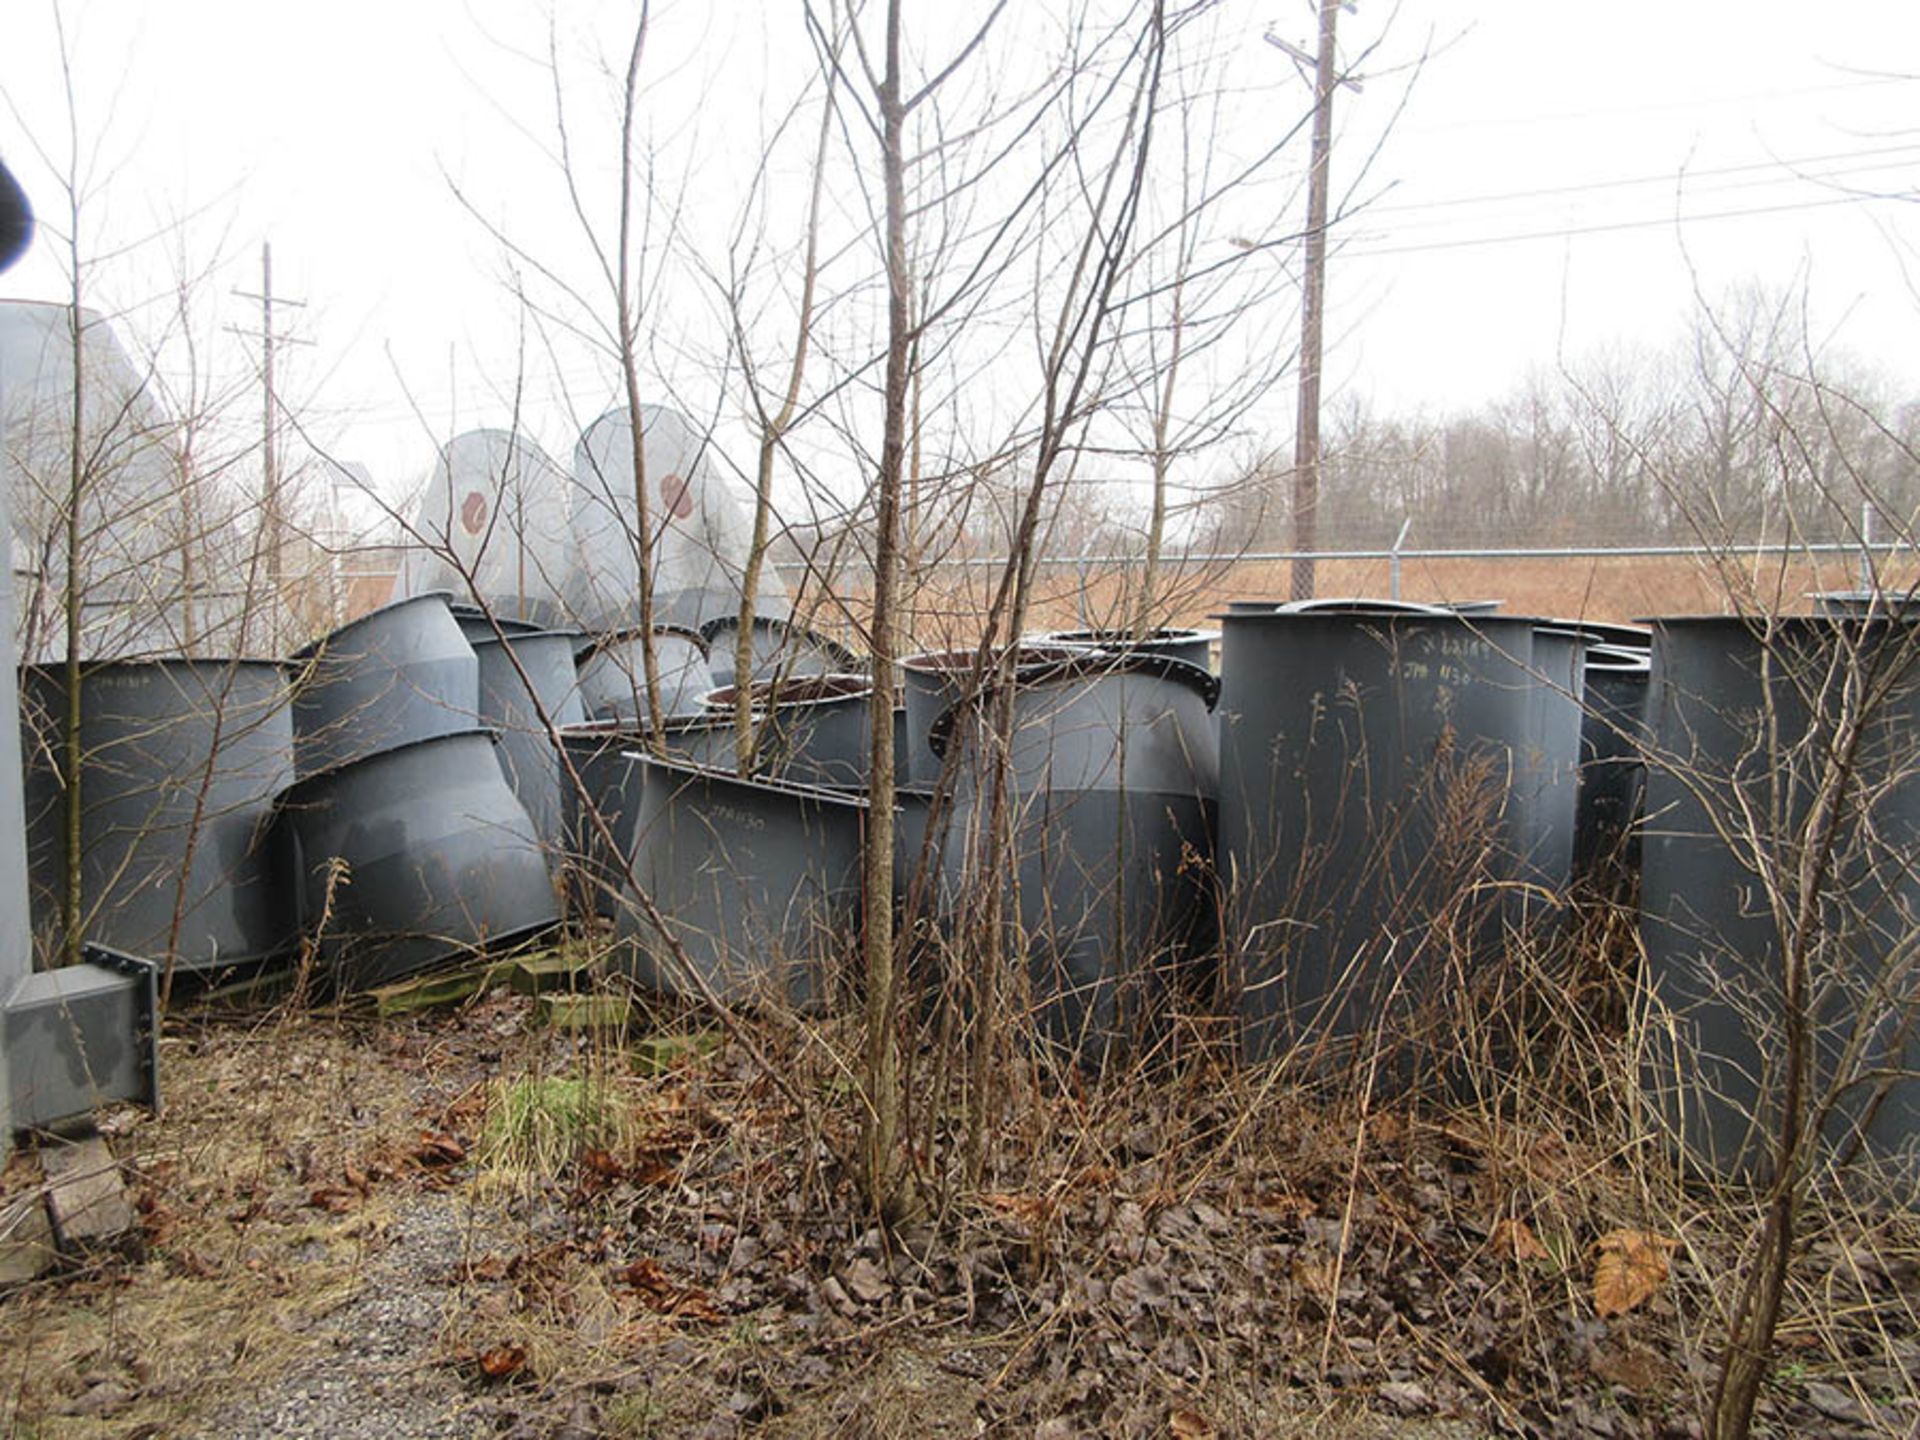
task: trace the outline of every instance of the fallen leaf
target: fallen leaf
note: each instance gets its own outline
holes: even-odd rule
[[[164,1245],[171,1239],[179,1224],[179,1218],[175,1211],[151,1191],[141,1191],[135,1202],[144,1236],[149,1244]]]
[[[609,1151],[599,1148],[588,1148],[582,1152],[580,1159],[581,1167],[591,1173],[609,1179],[616,1180],[624,1177],[625,1169]]]
[[[1189,1408],[1182,1408],[1172,1411],[1169,1417],[1169,1431],[1174,1440],[1213,1440],[1217,1433],[1215,1427],[1201,1414]]]
[[[1505,1217],[1496,1222],[1491,1235],[1491,1245],[1496,1255],[1519,1262],[1549,1259],[1549,1253],[1526,1222],[1515,1218]]]
[[[1807,1399],[1812,1408],[1826,1418],[1843,1424],[1858,1425],[1871,1424],[1871,1418],[1853,1395],[1833,1385],[1815,1381],[1807,1385]]]
[[[413,1157],[421,1165],[434,1166],[457,1164],[466,1159],[466,1151],[460,1141],[450,1134],[423,1129]]]
[[[1380,1386],[1376,1393],[1385,1405],[1402,1415],[1418,1415],[1434,1409],[1433,1403],[1427,1391],[1415,1382],[1390,1382]]]
[[[679,1176],[676,1168],[665,1159],[656,1155],[646,1155],[639,1158],[627,1173],[627,1177],[633,1184],[643,1186],[666,1186],[675,1182]]]
[[[321,1186],[312,1191],[306,1203],[310,1208],[317,1208],[333,1214],[341,1214],[349,1212],[355,1208],[361,1198],[356,1191],[336,1186]]]
[[[862,1303],[875,1304],[885,1299],[892,1291],[892,1286],[884,1270],[870,1259],[860,1255],[847,1264],[842,1273],[843,1286]]]
[[[634,1289],[647,1308],[659,1314],[682,1317],[708,1323],[717,1323],[724,1318],[703,1290],[696,1287],[680,1285],[672,1279],[658,1262],[648,1257],[642,1257],[626,1265],[620,1273],[624,1282]]]
[[[525,1346],[515,1343],[507,1343],[482,1352],[478,1358],[479,1369],[486,1378],[497,1381],[512,1376],[524,1367],[527,1357]]]
[[[358,1192],[364,1197],[370,1193],[371,1183],[366,1173],[350,1160],[343,1166],[343,1177],[349,1187]]]
[[[1047,1197],[1023,1192],[986,1192],[981,1197],[984,1203],[993,1209],[1028,1224],[1043,1223],[1052,1207]]]
[[[1407,1133],[1406,1121],[1399,1115],[1389,1112],[1379,1112],[1368,1118],[1368,1125],[1372,1138],[1378,1143],[1385,1145],[1395,1145],[1404,1140]]]
[[[496,1252],[492,1252],[481,1258],[466,1262],[462,1269],[462,1276],[465,1280],[479,1282],[490,1282],[504,1279],[510,1269],[508,1260]]]
[[[1616,1230],[1603,1235],[1595,1244],[1594,1297],[1595,1311],[1602,1319],[1624,1314],[1645,1303],[1661,1289],[1669,1276],[1669,1257],[1678,1247],[1679,1241],[1646,1231]]]

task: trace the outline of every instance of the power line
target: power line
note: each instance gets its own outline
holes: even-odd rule
[[[1883,163],[1809,176],[1801,175],[1797,167],[1810,167],[1882,156],[1906,156],[1920,159],[1920,144],[1913,144],[1764,161],[1694,170],[1685,170],[1484,194],[1448,197],[1427,201],[1370,204],[1363,208],[1365,214],[1410,214],[1424,211],[1624,189],[1767,172],[1781,172],[1773,183],[1788,183],[1797,179],[1818,179],[1893,167],[1899,162],[1890,159]],[[1706,187],[1711,190],[1736,187]]]
[[[1787,87],[1728,95],[1696,97],[1632,105],[1596,107],[1577,111],[1549,112],[1518,116],[1507,113],[1492,114],[1482,119],[1465,119],[1431,127],[1431,133],[1488,128],[1504,129],[1673,112],[1786,100],[1808,96],[1916,83],[1917,76],[1889,75],[1797,87]]]
[[[1700,223],[1713,221],[1897,200],[1896,196],[1848,195],[1815,200],[1715,211],[1699,212],[1489,235],[1481,235],[1408,244],[1342,249],[1344,258],[1367,258],[1509,244]]]

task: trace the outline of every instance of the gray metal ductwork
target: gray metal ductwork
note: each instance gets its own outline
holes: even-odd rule
[[[105,1100],[129,1099],[157,1104],[156,1045],[156,969],[150,963],[91,946],[84,964],[32,975],[16,663],[16,623],[10,566],[0,568],[0,777],[0,1160],[9,1152],[17,1128],[52,1125],[86,1112]],[[33,221],[23,194],[0,164],[0,271],[23,249]],[[5,486],[0,486],[0,540],[13,534]]]
[[[158,968],[155,963],[89,944],[82,964],[30,974],[18,979],[0,1006],[0,1051],[4,1052],[12,1105],[11,1129],[47,1127],[79,1116],[106,1102],[126,1099],[157,1106]]]

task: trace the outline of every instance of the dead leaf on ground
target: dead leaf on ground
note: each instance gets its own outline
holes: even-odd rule
[[[1407,1124],[1404,1118],[1393,1112],[1382,1111],[1369,1116],[1367,1122],[1372,1139],[1382,1145],[1395,1145],[1404,1141],[1408,1132]]]
[[[308,1207],[320,1209],[331,1214],[345,1214],[356,1208],[362,1197],[356,1190],[337,1186],[321,1186],[312,1191],[306,1203]]]
[[[1169,1431],[1174,1440],[1213,1440],[1217,1433],[1215,1428],[1201,1413],[1189,1408],[1181,1408],[1173,1410],[1169,1417]]]
[[[457,1164],[465,1160],[466,1152],[464,1145],[454,1136],[441,1132],[422,1130],[413,1157],[419,1163],[425,1166],[443,1166]]]
[[[1504,1217],[1497,1221],[1491,1233],[1490,1242],[1494,1252],[1502,1258],[1520,1262],[1549,1259],[1549,1253],[1525,1220],[1509,1217]]]
[[[990,1208],[1030,1225],[1043,1223],[1052,1209],[1051,1203],[1047,1197],[1023,1192],[986,1192],[980,1198]]]
[[[479,1368],[486,1378],[497,1381],[512,1376],[524,1367],[527,1359],[527,1352],[525,1346],[515,1343],[507,1343],[482,1352],[478,1357]]]
[[[1616,1317],[1637,1308],[1658,1293],[1669,1276],[1669,1257],[1678,1247],[1679,1241],[1650,1232],[1631,1230],[1615,1230],[1604,1235],[1595,1243],[1594,1300],[1596,1313],[1602,1318]]]
[[[508,1259],[496,1252],[491,1252],[477,1260],[469,1260],[460,1267],[460,1277],[469,1282],[493,1282],[506,1278],[511,1264]]]
[[[587,1148],[581,1154],[579,1163],[582,1169],[594,1175],[611,1180],[624,1178],[626,1168],[607,1150],[600,1148]]]
[[[1253,1209],[1273,1212],[1284,1218],[1302,1219],[1312,1215],[1318,1210],[1317,1201],[1289,1190],[1269,1189],[1260,1192],[1251,1197],[1247,1204]]]
[[[871,1259],[859,1255],[848,1263],[842,1272],[841,1278],[846,1289],[862,1303],[877,1304],[889,1296],[893,1288],[884,1270]]]
[[[724,1318],[702,1289],[681,1285],[672,1279],[658,1261],[643,1257],[629,1263],[620,1273],[623,1281],[634,1290],[647,1308],[659,1314],[680,1317],[707,1323],[717,1323]]]

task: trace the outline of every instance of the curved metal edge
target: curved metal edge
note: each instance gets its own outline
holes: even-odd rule
[[[871,676],[863,673],[831,673],[818,676],[798,676],[782,682],[754,681],[751,690],[768,689],[768,696],[752,698],[755,716],[764,714],[769,701],[773,709],[803,712],[811,708],[844,705],[850,702],[868,703],[874,686]],[[705,691],[700,701],[708,710],[731,716],[739,687],[735,683]],[[854,682],[842,693],[829,695],[788,697],[781,693],[790,688],[798,689],[828,681]]]
[[[648,766],[684,776],[688,781],[698,781],[761,794],[782,794],[801,801],[863,811],[869,809],[869,799],[865,794],[839,789],[809,785],[794,781],[756,777],[744,777],[735,772],[704,767],[685,761],[638,751],[623,750],[620,758],[642,762]]]
[[[1209,712],[1216,708],[1220,693],[1220,680],[1208,671],[1184,661],[1151,652],[1095,650],[1068,660],[1050,661],[1016,671],[1012,682],[1016,689],[1063,680],[1103,678],[1110,675],[1139,673],[1185,685],[1201,696]],[[963,711],[981,708],[1001,686],[989,685],[973,696],[956,701],[937,717],[928,731],[928,747],[943,760],[953,732]]]
[[[318,658],[340,637],[375,620],[409,606],[435,600],[441,601],[451,615],[454,602],[451,593],[445,590],[433,590],[391,601],[341,625],[294,651],[288,658],[291,662],[304,663]]]
[[[292,662],[275,656],[250,656],[204,657],[181,655],[152,655],[81,662],[83,680],[112,670],[165,669],[180,667],[229,673],[250,667],[265,666],[277,669],[291,694],[293,678]],[[64,686],[64,667],[58,662],[24,662],[18,667],[21,672],[45,676]]]
[[[648,633],[646,627],[629,626],[605,631],[583,634],[574,648],[574,659],[578,667],[598,651]],[[651,627],[652,635],[687,639],[695,645],[703,659],[710,659],[710,644],[699,630],[686,626],[662,622]]]
[[[471,736],[484,736],[498,747],[502,733],[497,727],[477,726],[435,735],[416,738],[388,748],[348,759],[298,777],[292,784],[275,793],[270,802],[272,809],[276,811],[296,803],[296,793],[318,782],[335,778],[354,767],[389,758],[409,750]]]
[[[757,615],[753,619],[754,630],[780,630],[804,643],[817,646],[826,652],[836,665],[847,671],[858,671],[868,663],[846,646],[824,634],[781,618]],[[729,626],[738,627],[738,618],[737,614],[713,616],[701,623],[697,630],[708,646],[721,630]]]
[[[0,273],[6,270],[30,248],[35,230],[35,220],[31,206],[23,189],[4,163],[0,163]]]

